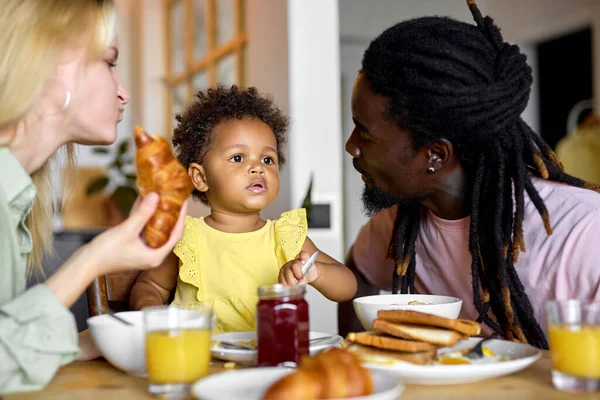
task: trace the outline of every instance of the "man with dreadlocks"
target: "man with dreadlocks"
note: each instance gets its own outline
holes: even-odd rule
[[[505,43],[498,28],[489,17],[483,18],[473,0],[468,1],[476,26],[443,17],[425,17],[404,21],[386,30],[368,46],[352,94],[352,110],[355,127],[345,146],[365,184],[363,202],[368,214],[376,214],[361,231],[350,254],[349,267],[354,265],[358,280],[395,292],[427,293],[458,296],[464,299],[461,317],[481,320],[488,333],[492,330],[508,338],[547,349],[543,303],[552,298],[600,298],[600,255],[596,238],[600,233],[600,196],[590,184],[566,174],[553,151],[520,117],[528,101],[533,73],[519,47]],[[346,331],[351,309],[348,303],[340,305],[340,331]]]

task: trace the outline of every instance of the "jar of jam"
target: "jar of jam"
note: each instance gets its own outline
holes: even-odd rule
[[[264,366],[293,365],[298,363],[301,356],[309,353],[309,319],[308,304],[304,298],[305,285],[287,286],[276,284],[277,285],[262,286],[258,288],[259,301],[257,307],[258,364],[258,366]]]

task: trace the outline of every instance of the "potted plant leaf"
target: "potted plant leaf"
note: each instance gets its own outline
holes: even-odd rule
[[[312,196],[313,178],[313,174],[311,174],[308,188],[302,203],[301,207],[305,209],[306,213],[307,222],[309,226],[311,226],[311,222],[312,200]]]
[[[127,218],[136,199],[139,193],[136,183],[137,176],[135,172],[134,157],[128,153],[130,141],[124,138],[119,144],[107,167],[106,174],[98,177],[89,182],[86,188],[86,195],[91,196],[103,193],[107,194],[106,210],[107,224],[111,226],[118,224]],[[108,156],[112,155],[110,149],[105,147],[96,147],[92,149],[94,153]]]
[[[313,183],[314,177],[311,172],[308,188],[302,203],[301,207],[306,210],[306,215],[309,228],[331,228],[330,204],[324,203],[314,203],[312,196]]]

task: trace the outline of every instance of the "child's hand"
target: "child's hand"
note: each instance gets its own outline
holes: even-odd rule
[[[307,272],[306,276],[302,277],[302,266],[309,260],[309,255],[306,251],[301,251],[297,259],[287,262],[281,269],[279,275],[279,283],[288,286],[293,286],[299,284],[305,285],[313,282],[320,276],[316,261],[311,269]]]

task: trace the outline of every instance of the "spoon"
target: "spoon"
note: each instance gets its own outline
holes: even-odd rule
[[[235,349],[251,350],[253,351],[258,349],[242,344],[235,343],[231,342],[223,341],[218,340],[218,345],[226,348]]]
[[[336,336],[323,336],[321,337],[320,337],[309,339],[309,343],[314,344],[323,341],[327,341],[332,339]]]
[[[131,326],[135,326],[132,323],[114,314],[116,313],[110,309],[105,307],[101,307],[101,308],[103,315],[108,315],[113,318],[117,320],[123,324],[126,325]]]
[[[302,269],[302,275],[304,276],[307,274],[314,264],[316,260],[319,255],[319,253],[317,250],[307,261],[303,266]]]
[[[220,341],[219,339],[218,343],[223,347],[224,347],[231,349],[235,349],[252,350],[254,351],[258,349],[239,343],[237,343],[225,341]],[[328,340],[333,338],[335,336],[322,336],[324,337],[320,337],[309,339],[309,343],[313,344],[317,342]]]
[[[493,334],[488,337],[483,339],[476,344],[472,349],[463,355],[465,357],[471,359],[476,359],[481,358],[485,355],[483,355],[482,347],[483,343],[492,339],[494,339],[498,336],[495,334]]]

